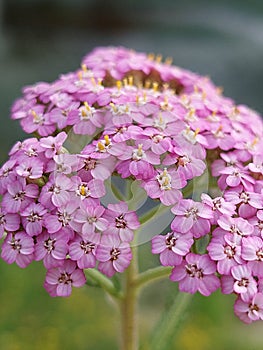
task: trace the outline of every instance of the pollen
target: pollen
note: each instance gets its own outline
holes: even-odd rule
[[[223,129],[223,128],[222,124],[220,124],[215,133],[217,135],[221,133]]]
[[[138,156],[142,156],[143,154],[143,150],[142,149],[143,145],[141,144],[139,144],[138,147],[138,151],[137,152]]]
[[[128,85],[133,86],[134,82],[134,80],[133,76],[129,76],[128,79]]]
[[[81,196],[85,196],[87,191],[86,190],[86,186],[82,185],[81,184],[79,191]]]
[[[109,146],[111,142],[111,141],[108,135],[105,135],[104,138],[105,142],[105,146]]]
[[[84,102],[84,106],[85,106],[88,112],[91,112],[91,108],[87,102]]]
[[[195,109],[194,108],[190,108],[189,113],[188,111],[188,116],[191,120],[191,118],[195,117]]]
[[[118,111],[118,109],[116,105],[112,102],[111,101],[110,105],[114,113],[117,113]]]
[[[153,53],[149,53],[147,56],[148,59],[152,61],[156,60],[155,59],[155,55]]]
[[[155,60],[157,63],[161,63],[162,62],[162,58],[163,58],[161,54],[158,54],[155,59]]]
[[[116,86],[119,91],[121,89],[123,84],[122,83],[119,79],[117,82],[116,80]]]
[[[144,89],[150,89],[151,85],[151,81],[150,80],[146,80],[145,83],[144,87],[146,88]]]
[[[77,74],[79,81],[82,81],[83,77],[83,72],[81,71],[80,70]]]
[[[171,177],[167,170],[167,168],[164,168],[164,169],[156,178],[160,186],[161,190],[171,190],[172,186],[171,185]]]
[[[169,101],[168,97],[166,96],[164,96],[164,101],[160,103],[160,105],[161,109],[165,111],[169,109],[170,108]]]
[[[95,85],[96,87],[97,83],[94,77],[91,77],[91,83],[92,83],[94,87]]]
[[[222,95],[224,90],[223,87],[219,86],[221,87],[218,87],[217,86],[216,91],[218,95]]]
[[[199,93],[199,87],[195,85],[194,86],[194,91],[195,93]]]
[[[34,120],[38,119],[38,115],[37,114],[33,109],[32,112],[31,112],[33,116]]]
[[[83,72],[87,72],[87,68],[86,64],[82,64],[81,67],[81,68]]]
[[[153,82],[152,87],[155,93],[156,92],[158,91],[159,84],[157,82]]]
[[[100,141],[97,143],[97,147],[98,151],[103,152],[105,151],[105,147],[103,143]]]
[[[197,136],[200,131],[200,128],[197,128],[194,132],[195,136]]]
[[[164,63],[168,65],[171,65],[173,61],[172,57],[168,57],[166,58]]]

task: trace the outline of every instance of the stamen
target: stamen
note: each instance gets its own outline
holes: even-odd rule
[[[84,102],[84,105],[89,112],[91,111],[91,108],[87,102]]]
[[[119,79],[116,83],[116,85],[119,91],[120,90],[121,90],[122,87],[122,83]]]
[[[153,53],[149,53],[147,56],[148,59],[152,61],[155,59],[155,55]]]
[[[133,81],[133,76],[129,76],[128,79],[128,85],[133,86],[134,80]]]
[[[116,105],[112,102],[111,101],[110,105],[114,113],[117,113],[118,111],[118,109]]]
[[[143,154],[143,150],[142,149],[143,145],[141,144],[140,145],[139,143],[138,148],[137,154],[140,158]]]
[[[197,128],[194,132],[195,136],[200,132],[200,128]]]
[[[157,82],[153,82],[152,86],[155,93],[156,92],[158,91],[159,84]]]
[[[82,81],[83,77],[83,72],[81,71],[80,70],[77,74],[79,81]]]
[[[33,109],[31,113],[32,113],[34,119],[37,119],[38,115],[37,114]]]
[[[162,62],[162,58],[163,58],[161,54],[158,54],[155,59],[157,63],[161,63]]]
[[[223,87],[218,87],[217,86],[216,91],[218,95],[222,95],[224,90]]]
[[[87,72],[87,68],[86,64],[82,64],[81,67],[81,68],[83,72]]]
[[[101,152],[105,151],[105,147],[103,143],[100,141],[97,143],[97,147],[100,152]]]
[[[173,61],[172,57],[168,57],[166,58],[164,63],[168,65],[171,65]]]
[[[150,80],[146,80],[145,83],[145,89],[150,89],[151,83],[151,81]]]
[[[85,196],[86,194],[86,186],[82,185],[81,184],[79,191],[81,195],[81,196]]]
[[[109,146],[111,143],[111,141],[108,135],[105,135],[104,138],[105,142],[105,146]]]

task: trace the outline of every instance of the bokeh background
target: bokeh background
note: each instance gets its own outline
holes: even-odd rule
[[[211,77],[216,84],[224,87],[224,94],[263,113],[263,4],[262,0],[92,0],[0,0],[0,163],[6,159],[8,151],[14,142],[25,137],[18,124],[8,118],[11,103],[19,96],[22,87],[40,80],[52,82],[60,74],[76,69],[81,59],[87,52],[100,45],[121,45],[141,51],[158,53],[173,57],[174,64]],[[110,299],[106,298],[101,290],[90,287],[74,290],[72,297],[65,299],[51,299],[42,287],[45,272],[40,263],[36,263],[23,270],[0,261],[0,348],[4,350],[70,350],[92,350],[117,349],[116,336],[119,328],[114,307]],[[242,324],[233,314],[232,307],[234,299],[230,296],[223,296],[218,292],[209,297],[195,296],[179,335],[171,344],[171,349],[188,350],[229,350],[235,348],[241,350],[263,350],[263,325],[259,323],[248,326]],[[141,336],[147,337],[149,330],[164,308],[168,308],[176,288],[168,282],[163,282],[158,285],[147,289],[141,299],[142,316],[140,320]],[[150,253],[149,244],[140,247],[143,257],[142,268],[153,266],[155,262]]]

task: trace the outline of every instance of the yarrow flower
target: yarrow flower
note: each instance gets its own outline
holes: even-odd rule
[[[246,324],[263,318],[263,124],[259,114],[243,105],[236,105],[232,99],[226,97],[209,79],[172,65],[168,60],[162,63],[160,56],[147,55],[122,48],[96,48],[85,57],[76,71],[62,75],[53,83],[39,83],[24,88],[22,97],[15,101],[11,111],[11,118],[19,121],[24,131],[35,135],[15,144],[9,153],[9,158],[0,168],[0,235],[3,239],[1,257],[8,263],[14,263],[23,268],[34,260],[42,261],[47,271],[44,286],[51,296],[70,296],[73,287],[80,287],[87,281],[84,272],[95,271],[105,279],[124,272],[136,257],[133,251],[138,243],[152,239],[152,254],[159,254],[160,264],[170,269],[170,281],[178,282],[180,292],[199,293],[207,296],[220,287],[223,294],[236,294],[234,312]],[[151,229],[144,238],[148,223]]]

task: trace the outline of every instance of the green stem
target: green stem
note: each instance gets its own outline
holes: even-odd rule
[[[121,322],[121,350],[138,350],[139,345],[138,330],[138,314],[137,310],[138,296],[138,290],[134,284],[134,280],[135,280],[138,273],[138,266],[137,247],[133,247],[133,257],[132,261],[125,274],[124,297],[120,302]]]
[[[166,350],[170,348],[171,342],[175,335],[185,314],[186,309],[192,299],[192,294],[179,292],[178,293],[173,303],[169,308],[169,310],[165,310],[165,312],[163,316],[160,320],[155,329],[151,339],[151,345],[150,350]]]
[[[87,278],[91,278],[92,280],[97,282],[100,286],[112,296],[119,299],[123,298],[123,296],[122,292],[117,289],[113,282],[104,275],[97,270],[95,269],[86,269],[85,272],[85,276],[86,274]]]
[[[166,267],[162,266],[158,266],[158,267],[147,270],[139,274],[135,280],[134,283],[135,284],[137,288],[141,289],[142,287],[147,286],[151,283],[161,279],[168,276],[171,273],[172,267],[168,266]]]

